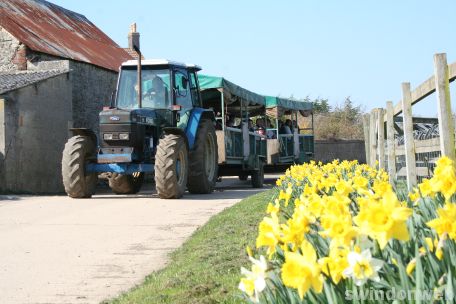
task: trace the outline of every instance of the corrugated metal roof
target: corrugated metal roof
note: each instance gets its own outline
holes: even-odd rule
[[[137,52],[129,48],[124,48],[125,51],[134,59],[138,59],[138,54],[136,53]],[[143,60],[146,58],[142,55],[141,54],[141,59]]]
[[[0,94],[1,94],[21,88],[59,75],[64,74],[69,72],[69,70],[48,70],[46,71],[26,71],[4,72],[0,72]]]
[[[0,0],[0,26],[6,30],[20,41],[31,49],[40,52],[89,63],[112,70],[117,71],[121,63],[132,58],[128,53],[119,46],[84,16],[43,0]]]

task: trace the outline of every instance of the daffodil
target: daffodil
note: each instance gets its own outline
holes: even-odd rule
[[[247,294],[250,298],[255,303],[259,302],[259,294],[265,289],[266,285],[266,280],[267,264],[266,259],[262,255],[258,261],[252,257],[248,257],[252,263],[252,270],[250,271],[243,267],[241,268],[241,272],[245,277],[240,280],[239,289]]]
[[[414,188],[412,192],[410,192],[408,196],[411,201],[416,205],[420,197],[420,196],[419,192],[417,188]]]
[[[340,195],[347,196],[353,191],[353,189],[350,182],[349,184],[349,182],[342,179],[335,184],[336,190]]]
[[[294,252],[285,252],[285,262],[282,267],[281,272],[282,280],[285,286],[297,289],[301,300],[311,287],[315,292],[320,293],[323,287],[323,278],[319,264],[317,262],[317,255],[311,244],[305,240],[301,246],[302,253]]]
[[[368,184],[368,179],[360,175],[358,175],[353,179],[354,185],[354,187],[357,189],[363,189],[367,188]]]
[[[277,214],[275,213],[271,213],[271,217],[265,217],[259,226],[259,234],[257,238],[256,243],[257,248],[264,246],[268,246],[267,253],[271,256],[275,252],[275,248],[279,241],[280,237],[280,226]]]
[[[444,207],[437,210],[438,217],[435,219],[428,222],[427,221],[427,225],[435,230],[441,238],[444,234],[448,234],[451,239],[456,240],[456,204],[454,203],[446,202]]]
[[[348,254],[347,258],[349,266],[343,271],[343,275],[347,277],[351,277],[354,281],[357,286],[361,286],[365,284],[367,280],[380,281],[380,276],[379,278],[378,272],[383,266],[384,262],[378,259],[373,258],[369,249],[366,249],[360,253],[353,251]]]
[[[398,200],[393,191],[388,191],[384,193],[382,198],[378,200],[374,200],[367,204],[360,205],[360,210],[358,214],[354,219],[361,232],[366,234],[378,241],[381,249],[385,247],[388,241],[393,238],[404,241],[409,240],[409,235],[406,222],[412,213],[411,209],[403,206]]]
[[[313,218],[309,215],[305,206],[301,205],[300,206],[296,206],[293,214],[291,218],[286,222],[288,223],[281,226],[282,232],[282,239],[285,244],[291,244],[293,247],[298,246],[303,242],[305,235],[310,229],[309,225],[313,222]]]
[[[413,259],[407,264],[406,269],[406,273],[411,277],[414,270],[415,270],[416,266],[416,258]]]
[[[435,195],[432,185],[429,179],[423,179],[423,180],[419,186],[418,187],[422,195],[425,196],[434,197]]]
[[[330,214],[322,217],[321,222],[322,226],[324,229],[320,234],[325,237],[328,237],[332,239],[332,242],[349,246],[351,242],[358,234],[358,228],[353,226],[352,225],[352,220],[350,216],[339,216]]]
[[[268,214],[275,213],[277,214],[280,210],[280,204],[278,199],[276,199],[274,203],[268,203],[267,209],[266,211]]]
[[[434,171],[434,175],[432,179],[434,183],[435,191],[440,191],[444,195],[447,200],[456,192],[456,172],[453,161],[447,157],[444,156],[437,161],[436,164],[437,165]]]
[[[338,245],[332,245],[328,257],[320,258],[318,261],[321,267],[322,272],[331,277],[331,278],[335,284],[338,284],[341,279],[345,277],[343,273],[345,269],[349,266],[348,262],[347,257],[349,251],[346,247]]]

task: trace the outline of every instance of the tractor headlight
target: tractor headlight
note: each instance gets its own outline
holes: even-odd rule
[[[111,133],[104,133],[103,135],[103,139],[106,140],[112,140],[113,138],[113,134]]]
[[[120,133],[119,136],[119,140],[129,140],[129,133]]]

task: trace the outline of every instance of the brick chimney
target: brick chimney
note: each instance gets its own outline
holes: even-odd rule
[[[27,48],[26,46],[21,44],[16,51],[16,52],[12,60],[12,63],[16,65],[18,71],[19,70],[27,70],[27,59],[26,54],[27,56]]]
[[[134,50],[134,47],[132,46],[136,45],[139,47],[140,38],[140,34],[137,32],[136,23],[133,23],[130,27],[130,31],[128,35],[128,39],[129,49]]]

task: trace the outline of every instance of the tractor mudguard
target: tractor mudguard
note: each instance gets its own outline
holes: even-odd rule
[[[213,121],[215,121],[215,117],[213,111],[208,109],[198,108],[194,108],[191,112],[187,125],[185,132],[188,143],[188,147],[190,150],[193,149],[195,142],[197,134],[198,127],[201,119],[209,119]]]
[[[163,135],[172,134],[181,136],[184,140],[188,150],[189,148],[189,143],[185,132],[183,129],[175,127],[167,127],[163,128]]]
[[[92,130],[87,128],[70,128],[69,130],[72,132],[73,136],[77,136],[77,135],[89,137],[92,141],[96,148],[98,145],[98,141],[96,133]]]

